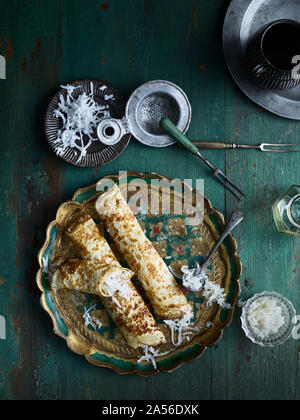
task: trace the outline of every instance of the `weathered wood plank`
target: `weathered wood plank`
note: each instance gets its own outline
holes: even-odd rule
[[[171,80],[184,88],[193,104],[193,118],[189,134],[194,139],[237,141],[253,143],[266,139],[298,143],[298,123],[273,116],[248,101],[233,84],[224,63],[221,40],[222,24],[228,2],[189,0],[110,0],[82,2],[78,0],[32,1],[22,5],[20,14],[20,1],[12,0],[8,5],[1,0],[0,51],[7,59],[7,81],[0,80],[1,97],[0,108],[2,127],[0,176],[3,195],[0,205],[1,244],[0,251],[0,314],[7,318],[8,340],[0,340],[0,398],[47,399],[182,399],[299,399],[299,343],[294,340],[277,349],[262,349],[252,345],[241,333],[237,312],[233,323],[218,346],[207,351],[201,360],[186,365],[172,375],[161,375],[148,379],[133,376],[121,377],[106,369],[98,369],[68,350],[64,341],[53,334],[51,323],[39,304],[39,296],[34,279],[37,268],[36,254],[43,240],[46,226],[53,219],[58,205],[71,197],[77,188],[94,183],[103,176],[123,170],[155,171],[174,178],[205,178],[205,192],[219,210],[229,214],[235,204],[196,158],[176,147],[160,150],[148,148],[133,140],[126,151],[114,162],[97,170],[84,170],[70,166],[56,158],[47,145],[42,132],[42,120],[47,103],[60,84],[79,78],[94,77],[108,81],[120,89],[127,96],[143,82],[158,78]],[[278,234],[272,221],[271,205],[277,195],[299,179],[299,165],[296,156],[263,155],[255,152],[224,152],[208,151],[204,154],[223,170],[247,192],[247,199],[243,205],[246,221],[236,232],[245,269],[242,281],[244,299],[261,290],[275,289],[293,300],[299,311],[299,241]]]
[[[227,153],[227,166],[230,177],[238,182],[247,195],[243,208],[246,222],[237,230],[241,257],[245,265],[242,297],[247,298],[255,293],[273,289],[292,300],[299,313],[299,275],[296,268],[299,255],[296,239],[277,233],[272,214],[272,205],[278,197],[294,183],[298,183],[300,172],[298,154],[286,155],[245,151]],[[271,399],[275,396],[279,399],[299,399],[299,390],[293,385],[297,380],[299,365],[299,342],[292,340],[277,349],[263,349],[249,343],[238,329],[239,321],[235,327],[230,330],[230,339],[237,344],[232,347],[229,360],[229,380],[232,385],[229,396],[235,399]],[[227,114],[228,141],[256,144],[265,141],[271,142],[299,143],[298,134],[299,126],[297,122],[283,119],[266,112],[250,102],[233,86],[229,78],[226,91],[230,110]],[[232,209],[232,200],[228,198],[228,207]]]

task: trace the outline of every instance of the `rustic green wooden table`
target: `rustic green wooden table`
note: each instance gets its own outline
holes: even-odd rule
[[[160,78],[170,80],[184,88],[190,99],[193,109],[193,119],[189,133],[191,138],[207,140],[258,143],[262,140],[299,142],[300,123],[272,115],[249,101],[234,84],[225,66],[221,43],[222,24],[229,1],[215,0],[89,0],[33,0],[29,2],[19,0],[0,1],[0,54],[6,57],[8,79],[0,81],[1,160],[0,175],[2,197],[0,203],[1,244],[0,257],[0,315],[6,319],[6,340],[0,340],[0,399],[167,399],[172,400],[203,399],[300,399],[300,342],[293,339],[279,348],[265,349],[252,345],[241,331],[238,310],[232,324],[217,347],[209,349],[200,360],[187,364],[173,374],[160,374],[149,379],[133,376],[121,377],[107,369],[97,368],[86,363],[85,359],[70,352],[64,341],[52,333],[52,323],[40,306],[35,277],[38,268],[37,253],[44,240],[46,226],[53,219],[58,205],[71,197],[76,189],[93,183],[105,175],[116,173],[120,170],[155,171],[172,178],[205,178],[205,192],[216,208],[228,215],[234,207],[234,201],[216,182],[198,160],[176,146],[158,151],[144,146],[133,140],[121,157],[105,167],[92,170],[75,168],[59,160],[48,147],[43,132],[43,117],[47,103],[60,84],[79,78],[92,77],[109,81],[127,95],[145,81]],[[272,217],[271,205],[282,192],[300,179],[299,157],[244,151],[207,151],[206,156],[227,173],[248,195],[243,205],[246,222],[235,232],[244,269],[242,280],[242,299],[264,290],[276,290],[292,300],[299,314],[299,279],[300,265],[299,240],[277,233]]]

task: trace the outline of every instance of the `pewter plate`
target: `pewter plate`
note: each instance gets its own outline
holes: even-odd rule
[[[233,78],[242,91],[253,101],[262,107],[275,114],[287,118],[300,120],[300,86],[286,91],[276,92],[264,89],[258,86],[248,73],[244,64],[245,58],[245,49],[251,37],[265,25],[279,19],[291,19],[300,22],[300,0],[232,0],[225,19],[223,31],[223,47],[226,61]]]
[[[122,137],[119,143],[113,146],[108,146],[101,143],[99,139],[95,140],[87,150],[87,154],[82,159],[78,159],[79,154],[76,148],[68,148],[58,156],[65,161],[75,166],[88,168],[92,168],[102,166],[117,158],[126,148],[131,138],[131,134],[127,134]],[[91,82],[93,86],[94,93],[93,97],[97,105],[106,106],[112,118],[122,119],[125,115],[126,101],[118,89],[115,88],[106,82],[95,79],[85,79],[75,81],[68,84],[79,88],[74,91],[73,97],[75,98],[84,92],[91,94]],[[57,107],[60,95],[66,96],[66,89],[60,89],[51,100],[46,112],[45,121],[45,131],[47,139],[51,148],[55,151],[58,132],[61,128],[62,124],[62,120],[53,116],[53,112]],[[87,136],[83,135],[83,140],[86,145],[87,142]],[[95,139],[97,135],[95,131]]]

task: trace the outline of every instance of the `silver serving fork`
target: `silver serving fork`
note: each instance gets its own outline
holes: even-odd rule
[[[298,151],[294,150],[282,149],[285,147],[293,147],[297,145],[293,144],[275,144],[263,143],[261,144],[256,146],[246,145],[236,145],[235,149],[258,149],[262,151],[263,152],[282,153],[294,153]]]
[[[227,223],[221,236],[209,254],[205,259],[201,266],[200,265],[195,269],[194,276],[198,276],[201,272],[205,271],[212,257],[227,237],[239,224],[243,221],[244,217],[241,211],[237,210],[235,210]]]
[[[204,286],[206,281],[206,277],[205,272],[208,265],[211,259],[215,253],[230,233],[242,222],[244,218],[242,212],[238,210],[235,210],[227,223],[221,236],[209,254],[205,259],[201,265],[197,264],[197,267],[193,269],[189,269],[185,271],[183,276],[180,277],[182,281],[184,286],[188,289],[195,292],[202,290]],[[198,277],[198,283],[195,284],[195,288],[190,286],[190,282],[186,280],[191,276],[194,278]],[[179,278],[177,275],[176,278]]]
[[[300,146],[295,144],[276,144],[264,143],[257,145],[236,144],[234,143],[212,142],[200,142],[196,141],[192,143],[199,149],[205,149],[209,150],[218,149],[227,149],[231,150],[240,149],[254,149],[259,150],[263,152],[284,153],[294,153],[298,150],[291,150],[287,148]]]

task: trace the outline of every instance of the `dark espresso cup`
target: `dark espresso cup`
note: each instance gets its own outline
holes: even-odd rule
[[[253,37],[249,43],[246,50],[246,62],[249,72],[259,85],[267,89],[274,90],[288,90],[300,84],[300,77],[295,70],[295,66],[300,60],[300,23],[290,20],[285,19],[276,21],[266,26]]]

